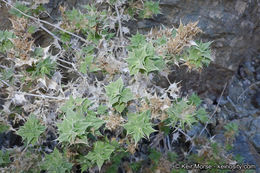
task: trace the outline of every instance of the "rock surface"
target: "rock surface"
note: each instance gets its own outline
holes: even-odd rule
[[[231,0],[227,1],[217,0],[210,0],[206,1],[200,0],[195,1],[185,0],[161,0],[160,5],[162,14],[157,16],[153,19],[148,20],[138,21],[136,25],[129,25],[133,30],[143,32],[149,31],[153,27],[157,27],[162,24],[166,26],[173,26],[177,27],[181,21],[185,23],[191,22],[199,20],[199,26],[204,32],[202,35],[203,40],[210,41],[214,41],[212,44],[214,62],[206,69],[201,74],[193,72],[191,74],[186,72],[186,69],[182,69],[178,72],[175,72],[170,76],[171,80],[180,81],[182,80],[183,90],[187,90],[192,89],[197,91],[201,94],[206,93],[204,94],[210,93],[215,95],[219,95],[226,82],[228,82],[237,70],[242,60],[249,58],[253,55],[259,54],[260,34],[260,2],[257,0]]]
[[[256,70],[260,65],[260,59],[257,55],[253,58],[249,58],[243,61],[239,66],[237,73],[233,76],[227,89],[228,95],[221,99],[226,101],[220,104],[221,112],[215,115],[218,122],[220,122],[220,117],[225,117],[224,120],[226,121],[230,120],[230,121],[234,120],[239,123],[240,132],[237,136],[234,142],[234,149],[231,151],[234,156],[238,154],[244,158],[244,163],[255,164],[258,172],[260,171],[260,132],[260,112],[258,103],[260,87],[260,83],[257,75]],[[216,130],[217,141],[221,142],[223,138],[218,136],[224,135],[221,130]]]

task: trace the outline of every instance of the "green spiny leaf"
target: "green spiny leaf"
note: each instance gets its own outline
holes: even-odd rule
[[[58,149],[55,148],[53,152],[50,154],[45,155],[45,158],[42,165],[41,164],[42,169],[49,171],[47,172],[62,173],[69,173],[72,168],[73,164],[69,162],[68,161],[58,150]]]
[[[10,155],[8,151],[6,150],[7,151],[1,150],[0,151],[0,166],[3,167],[10,163],[11,162],[10,157]]]
[[[109,101],[115,109],[121,113],[125,108],[127,102],[133,99],[133,96],[130,89],[126,88],[123,86],[123,82],[121,78],[120,78],[116,81],[111,83],[107,86],[106,87],[106,93],[109,98]]]
[[[8,50],[9,50],[13,47],[13,43],[11,41],[12,38],[15,38],[15,34],[14,36],[13,32],[5,31],[1,31],[0,29],[0,52],[4,52],[4,53]]]
[[[33,145],[35,145],[38,140],[39,136],[44,132],[46,128],[44,126],[40,125],[39,120],[34,115],[30,115],[28,119],[24,125],[25,126],[20,127],[18,131],[17,132],[18,135],[20,136],[26,141],[27,145],[31,143]]]
[[[114,146],[108,143],[103,142],[99,141],[97,141],[94,145],[94,150],[88,153],[87,157],[86,155],[85,157],[93,163],[96,163],[98,166],[99,170],[101,170],[101,168],[105,161],[110,159],[111,154],[114,152],[115,148]]]
[[[193,93],[189,98],[189,100],[193,105],[198,106],[200,105],[202,101],[201,100],[197,95]]]
[[[206,123],[209,119],[207,115],[207,113],[205,109],[204,108],[200,108],[196,113],[196,115],[198,118],[202,123]]]
[[[239,129],[239,127],[238,123],[232,122],[231,122],[227,124],[223,127],[229,132],[235,131],[233,132],[237,133]]]
[[[29,15],[31,15],[31,13],[32,13],[30,8],[23,4],[18,2],[15,3],[15,8],[16,8],[21,11]],[[20,12],[15,9],[11,8],[9,11],[10,14],[13,15],[17,16],[18,17],[23,17],[24,15],[20,13]]]
[[[105,90],[106,88],[106,93],[109,98],[109,101],[112,105],[119,101],[120,95],[121,91],[122,93],[123,87],[123,82],[121,78],[120,78],[116,81],[111,83],[107,86],[106,86]]]
[[[150,118],[150,111],[147,111],[140,114],[129,114],[128,117],[128,121],[124,126],[124,127],[127,131],[127,134],[133,136],[135,142],[135,146],[141,138],[145,138],[146,137],[148,138],[150,134],[156,131],[152,128],[152,124],[149,122]]]
[[[183,100],[178,101],[175,103],[167,110],[172,127],[175,127],[176,124],[178,124],[178,127],[183,128],[181,129],[185,130],[185,126],[191,127],[192,124],[198,121],[196,120],[195,115],[196,117],[196,107],[193,106],[188,104],[188,101],[181,99]]]
[[[191,67],[195,69],[202,69],[204,65],[205,66],[208,66],[211,61],[212,61],[211,55],[210,44],[213,42],[202,43],[204,42],[197,42],[197,45],[191,46],[186,52],[183,57],[185,62]]]
[[[162,70],[164,68],[165,64],[162,58],[156,55],[155,50],[155,49],[151,43],[146,43],[146,42],[140,47],[136,46],[132,46],[132,47],[136,47],[129,52],[129,58],[126,60],[128,64],[131,76],[132,75],[136,74],[139,72],[149,73],[149,72]]]
[[[7,131],[7,129],[8,131],[10,127],[8,127],[10,126],[3,123],[0,123],[0,133],[3,133]]]

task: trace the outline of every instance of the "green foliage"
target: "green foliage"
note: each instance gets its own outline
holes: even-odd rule
[[[102,35],[106,35],[105,38],[107,38],[106,36],[110,37],[111,36],[107,31],[107,30],[104,25],[106,24],[105,20],[107,16],[106,11],[101,11],[103,12],[98,11],[96,7],[93,5],[86,5],[82,7],[86,9],[86,13],[82,13],[78,10],[75,9],[68,11],[65,12],[66,19],[71,28],[70,29],[71,31],[82,32],[82,33],[87,35],[87,39],[96,43],[102,38]],[[103,29],[97,32],[97,30],[100,26]]]
[[[238,123],[232,122],[229,123],[224,126],[224,127],[227,132],[234,132],[234,134],[238,133],[239,127]]]
[[[34,75],[32,76],[44,76],[46,75],[50,77],[53,73],[55,69],[56,65],[55,66],[55,62],[53,62],[50,58],[49,56],[48,58],[40,60],[36,65],[35,69],[31,69],[33,70],[32,74]]]
[[[37,5],[32,8],[33,7],[29,7],[24,4],[20,3],[21,2],[16,2],[14,6],[19,10],[24,13],[28,15],[38,15],[44,11],[45,9],[41,3],[41,5]],[[15,9],[11,8],[9,11],[10,14],[15,16],[18,17],[27,17],[25,16]]]
[[[8,129],[9,131],[9,126],[5,124],[1,123],[0,124],[0,134],[6,132]]]
[[[0,150],[0,166],[3,167],[7,166],[11,161],[10,160],[10,156],[8,151]]]
[[[139,162],[135,162],[130,164],[131,169],[135,172],[137,172],[141,169],[142,165],[142,163],[140,160]]]
[[[69,142],[70,144],[77,143],[83,143],[88,144],[87,139],[88,134],[94,133],[92,134],[95,135],[100,135],[99,131],[98,131],[100,127],[104,124],[104,121],[92,115],[89,115],[85,117],[82,115],[78,114],[75,112],[71,111],[71,113],[66,117],[64,119],[61,123],[57,123],[59,134],[59,138],[57,139],[61,142]]]
[[[223,157],[227,154],[223,147],[218,143],[211,141],[210,140],[206,148],[203,149],[203,146],[198,146],[196,147],[201,147],[201,151],[199,148],[198,150],[202,154],[195,154],[195,153],[188,156],[188,162],[191,163],[196,163],[208,165],[214,166],[210,169],[212,173],[225,172],[230,172],[230,170],[222,170],[217,168],[216,166],[218,165],[222,165],[226,164],[231,161],[229,160],[232,158],[228,157]]]
[[[189,97],[189,99],[190,103],[196,106],[199,106],[201,103],[202,102],[200,98],[194,93]]]
[[[16,91],[21,91],[46,94],[55,97],[67,97],[68,93],[75,96],[86,97],[91,97],[91,101],[85,98],[76,98],[70,97],[60,108],[60,115],[52,124],[58,128],[54,130],[61,147],[68,153],[60,153],[56,147],[52,154],[46,154],[40,168],[37,162],[43,158],[37,147],[29,147],[23,157],[16,159],[16,155],[12,153],[12,161],[19,161],[19,165],[27,165],[29,161],[32,166],[24,171],[19,166],[15,168],[21,172],[56,172],[60,173],[71,172],[73,166],[80,166],[83,172],[96,165],[101,172],[116,172],[124,157],[131,157],[142,137],[148,139],[151,134],[156,131],[153,127],[149,106],[152,106],[153,115],[162,113],[161,120],[158,125],[159,130],[166,135],[172,135],[172,127],[181,128],[185,131],[197,122],[208,122],[207,112],[202,107],[200,98],[194,94],[187,99],[181,99],[174,101],[169,109],[170,100],[166,94],[162,96],[160,91],[155,93],[159,95],[155,100],[143,105],[142,98],[135,100],[131,90],[124,85],[122,78],[112,82],[104,88],[106,82],[116,77],[111,73],[106,73],[103,80],[96,84],[92,79],[93,72],[103,72],[97,66],[114,68],[106,58],[116,57],[116,63],[123,67],[127,61],[130,75],[124,70],[129,79],[129,83],[135,87],[140,76],[135,74],[142,73],[146,75],[152,72],[160,72],[167,73],[170,68],[170,63],[178,63],[171,58],[167,59],[169,49],[173,49],[177,46],[186,48],[190,36],[185,34],[192,33],[188,28],[184,35],[187,40],[173,39],[181,33],[176,29],[164,28],[147,35],[137,34],[129,37],[126,23],[129,19],[126,9],[133,17],[149,18],[160,13],[159,1],[145,0],[105,0],[94,2],[89,5],[83,6],[84,14],[76,9],[70,10],[60,7],[62,17],[60,26],[63,31],[59,29],[51,31],[59,37],[64,44],[60,48],[59,43],[54,42],[52,46],[57,48],[60,56],[65,55],[68,63],[78,68],[79,75],[73,75],[73,82],[66,81],[68,74],[61,69],[62,84],[57,82],[61,90],[45,90],[36,86],[37,82],[29,80],[26,71],[31,73],[33,77],[51,77],[56,69],[56,64],[50,56],[44,59],[45,55],[44,51],[41,47],[35,48],[36,44],[31,47],[36,49],[28,54],[28,59],[23,60],[23,66],[16,68],[19,63],[19,58],[9,62],[4,61],[0,63],[9,68],[1,70],[0,76],[1,80],[17,87]],[[177,60],[182,60],[190,66],[199,69],[210,63],[210,43],[199,42],[185,50],[180,49],[179,53],[185,53]],[[27,144],[36,145],[39,138],[46,128],[42,126],[35,116],[31,115],[26,122],[17,132]],[[31,2],[32,6],[16,3],[15,7],[27,14],[38,18],[44,8],[37,2]],[[4,53],[13,47],[12,40],[16,36],[10,31],[0,31],[0,52]],[[161,153],[152,148],[148,157],[152,162],[155,168],[161,160]],[[5,116],[15,120],[16,113],[21,114],[25,111],[31,111],[30,107],[23,105],[10,110],[11,115]],[[28,33],[32,34],[43,29],[34,24],[32,20],[27,20],[26,24]],[[0,166],[8,166],[10,156],[8,152],[0,151]],[[138,172],[145,162],[141,161],[134,163],[130,163],[130,167],[134,172]],[[127,107],[130,101],[140,112],[128,114]],[[218,147],[211,145],[214,159],[208,159],[213,163],[217,157]],[[169,153],[167,158],[172,162],[177,162],[178,155],[174,153]],[[55,99],[44,99],[50,104],[55,103],[55,111],[61,102]],[[97,88],[98,95],[92,88],[86,88],[81,92],[82,86],[87,83]],[[9,129],[8,125],[0,123],[0,133]],[[103,96],[104,89],[112,108],[106,106],[106,100]],[[13,8],[10,13],[19,17],[24,16]],[[100,170],[106,161],[110,161],[108,170]],[[233,133],[236,128],[231,125],[227,125],[226,130]],[[148,89],[146,95],[148,99],[154,93]],[[74,34],[85,39],[75,39],[71,40]],[[111,135],[105,129],[111,125]],[[196,157],[198,162],[208,158]],[[130,39],[130,46],[126,45],[126,39]],[[40,112],[47,112],[45,105]],[[35,97],[36,104],[41,98]],[[169,116],[167,120],[163,121],[167,116],[165,110]],[[31,65],[31,60],[38,61]],[[117,75],[124,73],[117,70]],[[166,91],[172,96],[170,89]],[[153,110],[158,107],[158,112]],[[14,91],[8,89],[8,93]],[[7,112],[5,106],[4,115]],[[111,40],[112,36],[117,38]],[[7,57],[11,55],[8,51]],[[156,124],[158,119],[154,118]],[[184,172],[180,168],[179,172]],[[177,90],[174,94],[178,95]],[[70,32],[62,32],[65,30]],[[84,73],[83,77],[80,73]]]
[[[132,36],[130,39],[131,43],[130,44],[128,47],[128,48],[131,52],[133,49],[137,49],[141,47],[146,43],[146,39],[145,35],[143,35],[139,33],[136,33],[138,34]]]
[[[244,156],[243,158],[240,154],[236,154],[234,158],[239,164],[242,164],[244,160]]]
[[[102,115],[103,115],[107,113],[108,107],[104,105],[99,105],[99,107],[97,109],[97,114]]]
[[[196,112],[196,116],[198,120],[199,120],[203,123],[206,123],[209,119],[208,118],[208,114],[204,108],[199,108]]]
[[[77,29],[88,31],[88,29],[90,29],[94,27],[99,23],[103,21],[102,19],[104,18],[105,12],[104,12],[101,14],[98,12],[95,6],[85,5],[86,6],[82,6],[87,10],[87,13],[86,14],[82,14],[79,10],[74,9],[70,11],[67,11],[66,14],[69,20],[69,21],[74,23]],[[84,20],[85,22],[85,23],[83,22]]]
[[[178,169],[175,170],[174,168],[171,173],[188,173],[188,171],[186,169],[182,168]]]
[[[60,38],[62,42],[66,43],[70,42],[71,38],[71,37],[72,36],[67,33],[60,31]]]
[[[118,168],[120,165],[122,158],[129,156],[129,153],[125,152],[121,152],[117,154],[116,153],[113,157],[112,155],[110,160],[112,163],[112,164],[106,171],[106,173],[114,173],[117,169],[118,171]]]
[[[35,33],[37,31],[37,27],[32,25],[30,27],[29,25],[27,32],[31,34]]]
[[[37,49],[36,47],[33,53],[33,54],[35,58],[39,58],[44,56],[44,52],[43,48],[39,47],[37,47]]]
[[[41,5],[38,5],[34,8],[31,9],[32,13],[36,15],[39,15],[46,10],[43,5],[44,4],[39,4]]]
[[[125,108],[128,102],[133,99],[133,96],[130,89],[129,88],[125,88],[123,84],[123,81],[120,77],[118,80],[109,84],[105,89],[106,89],[106,93],[109,99],[110,104],[119,112],[122,113]]]
[[[124,127],[127,131],[127,135],[131,135],[133,138],[135,142],[135,146],[137,144],[140,139],[145,137],[149,138],[149,135],[154,132],[157,131],[152,128],[152,124],[149,122],[150,118],[150,111],[147,111],[140,114],[128,114],[128,121],[124,126]]]
[[[12,38],[15,38],[15,34],[14,36],[13,32],[5,31],[1,31],[0,29],[0,52],[4,52],[4,53],[8,50],[9,50],[13,47],[13,43],[11,41]]]
[[[98,141],[94,144],[94,148],[93,151],[89,152],[85,157],[85,159],[89,160],[91,163],[92,164],[97,164],[99,169],[100,170],[105,161],[110,159],[111,154],[114,152],[115,148],[114,146],[108,143],[100,141]]]
[[[83,29],[87,28],[88,24],[87,22],[83,22],[85,19],[85,15],[80,12],[79,10],[74,9],[70,11],[66,11],[66,13],[65,14],[69,21],[74,24],[77,29]]]
[[[104,121],[96,117],[96,116],[95,112],[87,110],[91,104],[90,100],[80,98],[74,99],[71,96],[70,98],[61,108],[61,109],[65,114],[64,120],[60,123],[57,123],[58,130],[59,134],[58,140],[61,142],[69,142],[70,144],[77,143],[83,143],[88,144],[87,140],[87,136],[90,134],[96,135],[100,135],[99,131],[98,131],[100,127],[104,124]],[[87,114],[87,116],[84,115]]]
[[[161,153],[157,151],[155,150],[157,149],[151,149],[149,150],[150,154],[149,153],[148,157],[152,162],[154,165],[155,166],[157,166],[160,158],[161,158]]]
[[[169,108],[167,112],[168,112],[169,118],[170,118],[172,127],[175,127],[176,125],[181,128],[184,129],[186,129],[185,126],[186,125],[190,127],[193,123],[197,122],[195,118],[194,106],[193,105],[189,105],[184,99],[173,104],[174,105],[170,108]],[[176,124],[179,123],[178,125]]]
[[[239,131],[239,127],[238,123],[235,122],[231,122],[227,124],[224,127],[225,131],[224,136],[226,137],[225,146],[227,151],[229,151],[233,149],[233,140],[234,140],[236,135],[237,135]]]
[[[178,156],[175,152],[169,152],[168,154],[167,152],[168,160],[171,162],[175,162],[177,160]]]
[[[198,108],[201,102],[199,98],[195,95],[192,95],[188,100],[182,99],[175,102],[173,104],[167,111],[167,112],[169,116],[170,126],[175,127],[177,124],[177,127],[182,129],[185,130],[187,126],[189,129],[192,125],[193,124],[198,122],[199,121],[206,123],[208,120],[207,113],[204,108]]]
[[[65,114],[66,112],[66,116],[69,116],[71,112],[77,112],[78,114],[85,115],[85,114],[92,115],[96,115],[94,111],[89,110],[90,106],[94,104],[89,100],[84,98],[76,98],[74,99],[71,95],[69,99],[69,101],[68,99],[62,107],[61,105],[61,112],[62,110]]]
[[[24,126],[20,127],[18,131],[17,130],[17,134],[23,138],[23,140],[25,140],[27,145],[30,144],[35,145],[38,140],[39,137],[45,130],[46,129],[45,126],[40,125],[40,123],[38,119],[37,119],[35,115],[30,115],[28,119],[25,123]]]
[[[14,70],[12,69],[3,69],[2,71],[1,69],[0,78],[1,79],[2,79],[6,81],[10,81],[8,82],[13,83],[13,82],[12,78],[13,80]]]
[[[139,16],[142,18],[150,18],[154,15],[160,14],[160,11],[159,2],[149,1],[145,1],[144,3],[144,7],[140,12]]]
[[[94,47],[86,47],[82,48],[82,49],[80,53],[81,58],[83,59],[83,63],[80,64],[80,66],[79,71],[85,74],[88,72],[94,72],[99,70],[101,69],[97,67],[94,63],[95,63],[94,60],[94,56],[92,55]]]
[[[58,150],[58,149],[55,148],[53,152],[50,154],[45,155],[45,158],[41,166],[42,168],[43,169],[49,172],[58,173],[63,173],[70,172],[71,168],[72,168],[73,164],[69,162],[68,161]]]
[[[135,38],[138,38],[133,40],[136,42],[134,42],[132,43],[131,48],[132,46],[132,51],[129,52],[129,58],[126,60],[128,64],[131,76],[132,75],[136,74],[139,72],[147,74],[150,72],[162,70],[164,68],[165,64],[164,60],[160,56],[156,55],[155,48],[154,48],[152,43],[147,43],[142,44],[142,43],[143,42],[138,39],[140,36],[139,36]],[[135,43],[137,44],[135,45],[134,43]]]
[[[210,46],[212,42],[208,42],[204,43],[202,42],[197,42],[196,45],[192,46],[185,51],[183,58],[186,63],[189,66],[195,69],[202,69],[204,65],[205,66],[208,66],[211,61],[212,61],[211,57],[211,53]]]
[[[15,4],[15,8],[16,8],[21,11],[29,15],[33,14],[32,13],[31,9],[25,5],[21,3],[17,2]],[[9,12],[10,14],[18,17],[22,17],[25,16],[18,11],[12,8],[9,10]]]

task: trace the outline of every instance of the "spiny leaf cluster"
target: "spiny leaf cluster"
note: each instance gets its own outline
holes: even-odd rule
[[[83,60],[83,64],[82,62],[80,65],[79,71],[85,74],[88,72],[95,72],[101,69],[96,66],[98,65],[95,65],[94,60],[93,52],[94,47],[90,47],[92,46],[88,47],[84,47],[81,49],[80,56]]]
[[[149,138],[149,135],[154,132],[157,131],[153,129],[152,124],[150,121],[150,111],[146,111],[139,114],[128,114],[128,121],[124,126],[124,127],[127,131],[127,134],[132,136],[135,142],[135,145],[137,145],[138,141],[142,138]]]
[[[130,89],[124,87],[122,78],[120,78],[116,81],[111,83],[107,86],[106,87],[106,93],[109,99],[110,104],[119,112],[122,113],[125,108],[128,102],[133,99],[133,96]]]
[[[204,123],[206,123],[208,120],[207,113],[205,109],[203,108],[199,108],[199,106],[201,102],[200,98],[194,94],[188,99],[182,99],[175,101],[172,105],[167,111],[168,115],[169,116],[168,121],[170,121],[169,125],[170,125],[173,127],[177,126],[177,127],[182,129],[184,130],[191,127],[194,123],[196,123],[200,121]]]
[[[43,162],[41,166],[42,168],[43,169],[49,172],[58,173],[65,173],[70,171],[73,165],[73,164],[68,161],[63,154],[59,152],[57,148],[55,148],[53,152],[50,154],[45,155],[44,161]]]
[[[128,64],[131,76],[132,75],[136,74],[139,72],[147,74],[150,72],[162,70],[164,68],[165,64],[163,58],[157,55],[154,47],[153,44],[146,41],[144,36],[140,34],[137,34],[131,37],[131,44],[129,48],[129,58],[126,60]]]
[[[17,130],[17,134],[23,138],[23,140],[25,140],[27,145],[30,144],[35,145],[38,140],[39,137],[45,130],[46,129],[45,126],[40,125],[40,123],[38,119],[37,119],[35,115],[30,115],[28,119],[24,125],[25,126],[20,127],[18,131]]]
[[[0,150],[0,166],[3,167],[7,165],[11,162],[10,159],[9,151]]]
[[[93,166],[93,164],[97,164],[99,169],[100,170],[105,161],[109,160],[112,153],[114,152],[115,148],[114,146],[106,142],[98,141],[94,144],[94,148],[92,152],[91,150],[83,159],[83,160],[85,159],[89,160],[89,161]]]
[[[144,7],[142,11],[141,9],[139,16],[142,18],[151,18],[153,14],[154,15],[160,14],[160,11],[159,2],[149,1],[145,1],[144,3]]]
[[[63,121],[61,123],[57,123],[58,130],[59,134],[58,140],[61,142],[67,142],[71,144],[76,143],[83,143],[88,144],[87,137],[90,134],[96,135],[100,135],[99,131],[98,131],[100,127],[104,124],[104,121],[96,117],[96,113],[93,111],[88,110],[88,109],[91,104],[90,100],[79,98],[78,98],[74,100],[71,96],[70,98],[61,109],[65,114]]]
[[[188,66],[189,67],[195,69],[202,69],[204,65],[205,66],[208,66],[211,61],[212,61],[211,54],[210,46],[212,42],[206,42],[204,43],[200,41],[201,42],[197,42],[196,45],[194,45],[187,49],[183,56],[183,58],[185,62]]]
[[[34,76],[46,76],[44,75],[50,76],[52,75],[54,71],[56,66],[55,62],[50,59],[50,57],[45,58],[47,59],[43,59],[39,61],[36,65],[35,69],[32,72]]]
[[[5,52],[7,51],[5,50],[10,50],[13,46],[13,44],[11,40],[13,38],[15,38],[15,34],[14,36],[13,32],[5,31],[1,31],[0,29],[0,52],[6,53]]]

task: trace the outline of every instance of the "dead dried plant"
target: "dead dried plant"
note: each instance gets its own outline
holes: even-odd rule
[[[170,37],[170,38],[167,43],[167,49],[169,54],[177,55],[182,52],[183,48],[188,45],[190,41],[192,41],[194,37],[198,34],[202,32],[198,26],[197,28],[198,20],[197,22],[189,23],[186,26],[182,24],[182,22],[181,21],[179,27],[177,30],[176,36],[174,37]]]
[[[154,119],[158,119],[162,121],[168,118],[166,111],[165,113],[165,109],[169,107],[170,107],[171,103],[170,99],[165,97],[166,98],[162,98],[158,97],[155,93],[155,95],[149,95],[149,103],[143,100],[141,103],[141,107],[140,105],[139,110],[141,112],[143,112],[149,109],[151,110],[151,118]]]
[[[114,130],[118,128],[120,126],[126,121],[119,115],[111,114],[113,115],[110,115],[106,121],[106,128],[108,128],[108,129],[113,131]]]
[[[16,36],[16,38],[12,39],[12,41],[14,45],[14,51],[18,53],[19,54],[15,56],[17,56],[22,60],[29,60],[30,58],[30,53],[32,49],[32,44],[33,46],[34,41],[30,33],[28,33],[28,27],[29,27],[28,23],[28,19],[27,19],[23,17],[22,18],[14,17],[15,18],[10,18],[11,23],[12,21],[12,25],[14,32],[14,33]],[[14,56],[14,53],[13,54]]]

